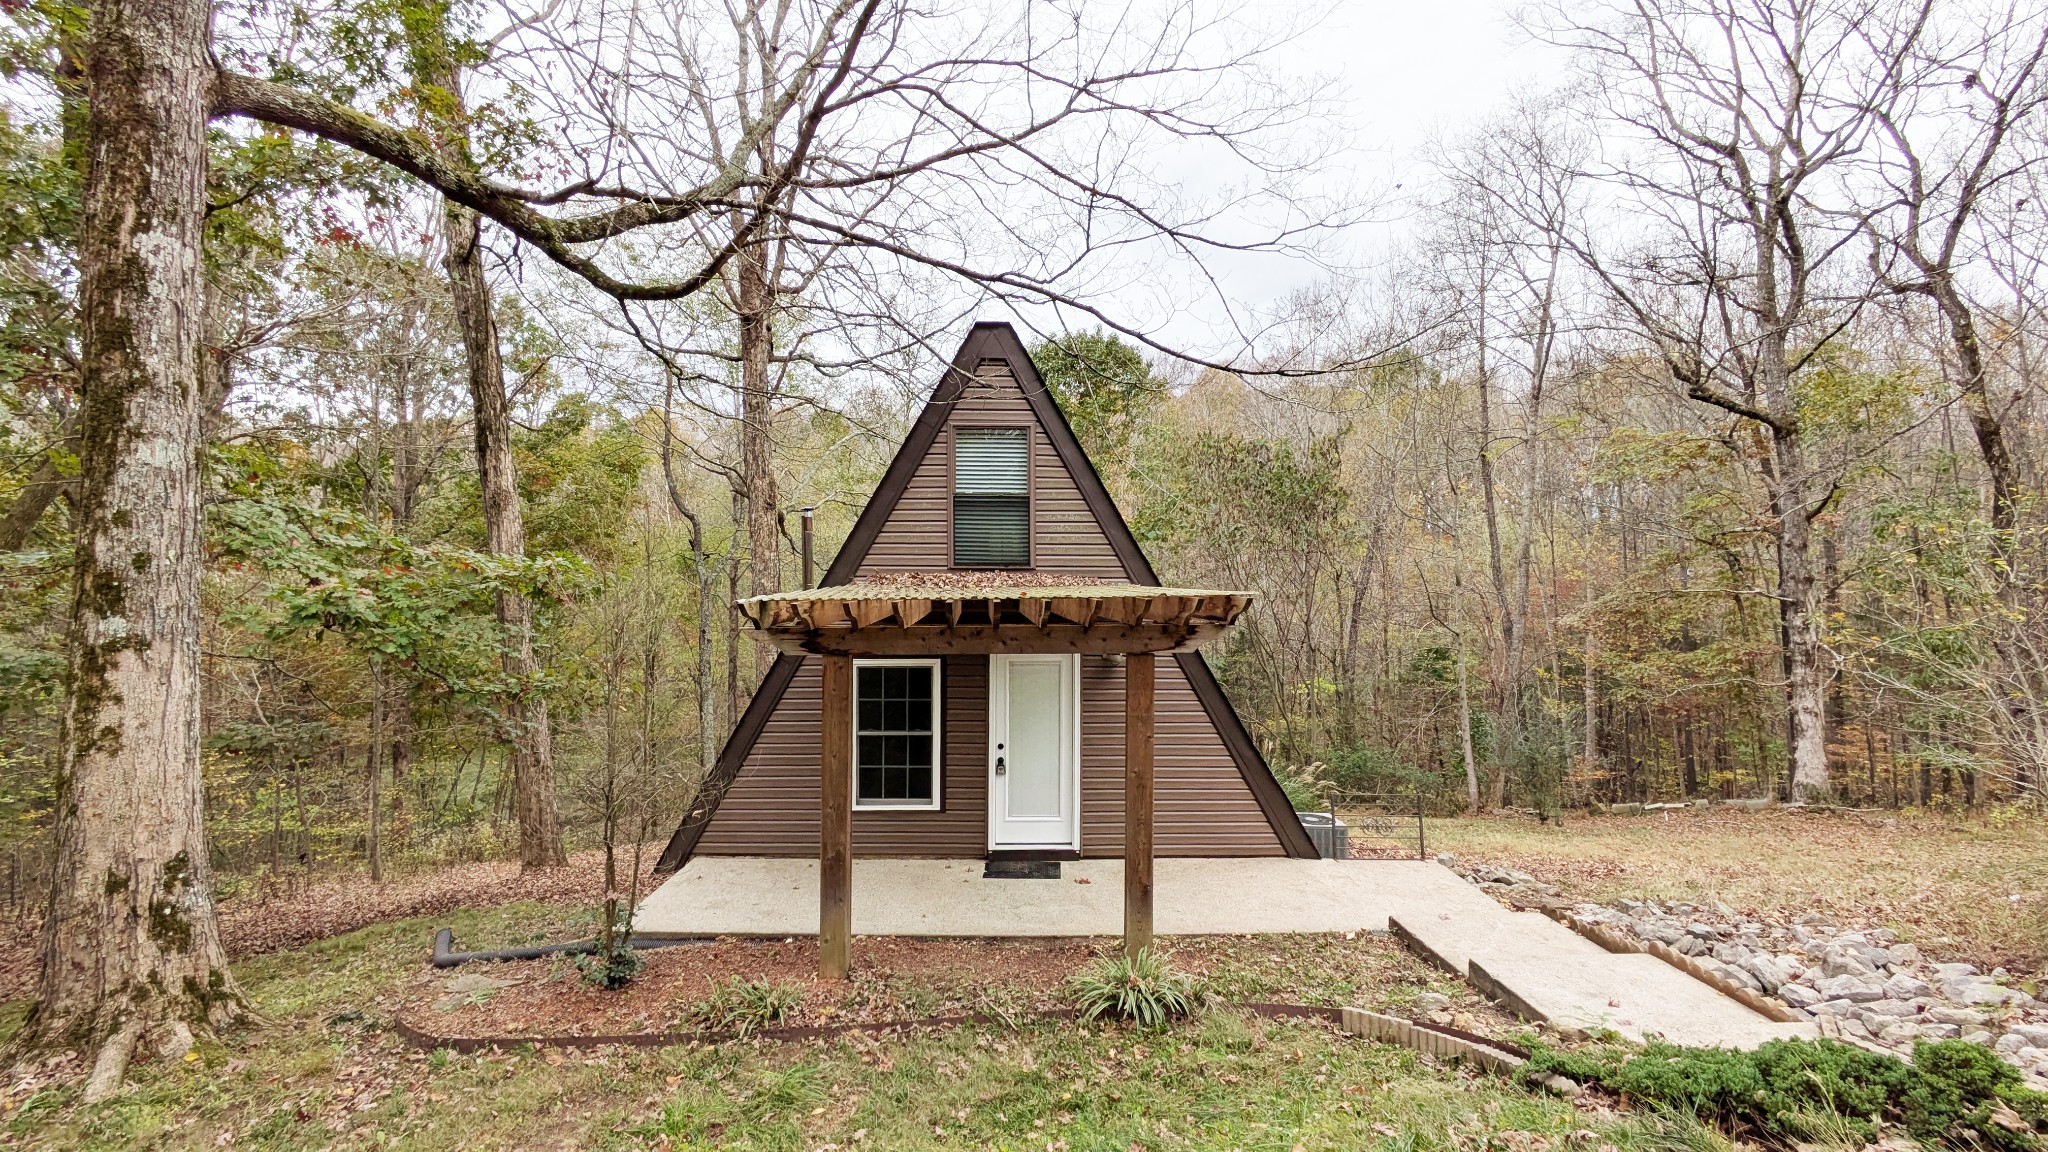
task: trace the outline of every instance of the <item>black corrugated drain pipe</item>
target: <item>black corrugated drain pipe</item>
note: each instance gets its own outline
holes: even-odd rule
[[[444,928],[437,931],[434,940],[431,966],[438,968],[448,968],[474,961],[502,961],[535,959],[560,954],[587,953],[595,949],[595,940],[583,940],[560,944],[519,947],[482,951],[455,952],[452,929]],[[689,944],[704,944],[712,942],[712,937],[631,937],[628,942],[634,950],[647,950]]]

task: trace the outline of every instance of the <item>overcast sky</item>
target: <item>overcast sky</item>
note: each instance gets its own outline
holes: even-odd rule
[[[1347,154],[1341,162],[1368,190],[1391,194],[1375,221],[1349,230],[1333,255],[1361,272],[1381,263],[1409,231],[1410,196],[1423,188],[1430,140],[1483,117],[1517,88],[1549,86],[1561,80],[1566,57],[1556,49],[1527,41],[1509,15],[1522,0],[1349,0],[1329,6],[1310,0],[1276,0],[1267,6],[1281,24],[1320,11],[1325,13],[1282,59],[1282,71],[1334,81],[1341,91],[1335,117]],[[1118,318],[1137,321],[1173,346],[1227,356],[1240,351],[1222,331],[1210,298],[1192,283],[1180,315],[1163,315],[1157,295],[1137,286],[1116,293]],[[1263,311],[1296,290],[1320,283],[1328,274],[1311,262],[1273,257],[1217,256],[1205,261],[1235,305]],[[1035,325],[1058,326],[1047,314],[1030,316]],[[1093,323],[1077,316],[1067,321],[1085,328]]]

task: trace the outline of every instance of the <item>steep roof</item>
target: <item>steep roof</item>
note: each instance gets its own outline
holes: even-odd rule
[[[829,587],[853,583],[866,556],[949,419],[953,405],[973,381],[977,366],[992,358],[1005,361],[1052,447],[1074,480],[1095,521],[1134,584],[1158,589],[1158,578],[1014,329],[1008,323],[984,321],[973,326],[821,582]],[[1229,751],[1232,760],[1288,855],[1313,859],[1318,852],[1200,652],[1182,652],[1173,656]],[[801,657],[783,652],[774,662],[724,746],[711,774],[656,865],[657,872],[671,872],[685,864],[728,787],[740,771],[803,661]]]

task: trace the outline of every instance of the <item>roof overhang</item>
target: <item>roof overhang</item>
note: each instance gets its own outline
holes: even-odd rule
[[[1190,652],[1225,634],[1251,604],[1251,593],[1083,581],[1068,576],[1041,583],[1050,573],[908,573],[849,584],[753,597],[737,602],[745,617],[777,647],[789,653],[875,656],[1060,653],[1104,654]]]

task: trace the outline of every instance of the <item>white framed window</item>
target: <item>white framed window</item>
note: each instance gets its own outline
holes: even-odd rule
[[[856,810],[938,810],[941,806],[940,780],[943,696],[942,663],[939,658],[904,658],[900,659],[858,659],[854,662],[853,805]]]
[[[1019,426],[954,428],[953,563],[956,567],[989,568],[1028,567],[1031,563],[1030,451],[1031,429]]]

